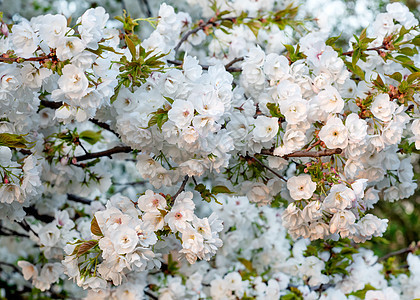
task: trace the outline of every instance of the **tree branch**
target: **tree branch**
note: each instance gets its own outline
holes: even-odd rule
[[[39,214],[37,210],[32,206],[28,206],[30,207],[23,208],[26,213],[31,216],[32,216],[36,219],[43,222],[48,223],[49,223],[55,220],[55,218],[51,216],[47,215],[43,215]]]
[[[185,190],[185,187],[188,181],[189,177],[187,174],[184,178],[184,179],[179,189],[174,195],[172,198],[175,200],[180,193]]]
[[[6,54],[2,54],[0,57],[0,62],[6,62],[11,63],[16,62],[21,63],[27,61],[37,61],[41,63],[49,59],[56,58],[56,57],[55,53],[50,53],[50,54],[43,56],[26,58],[20,57],[8,57],[8,55]]]
[[[62,102],[56,102],[44,100],[41,100],[40,103],[42,105],[45,107],[49,108],[56,109],[60,108],[63,104]]]
[[[89,121],[102,128],[113,133],[114,134],[118,137],[120,137],[118,133],[112,129],[111,130],[110,125],[104,122],[102,122],[94,118],[90,118],[92,119],[89,119]]]
[[[21,222],[15,222],[25,230],[28,232],[29,231],[30,231],[36,236],[38,236],[38,232],[37,234],[30,226],[25,219]]]
[[[380,53],[380,50],[386,50],[386,47],[383,45],[376,47],[368,48],[365,50],[363,51],[378,51],[376,52]],[[348,56],[352,56],[354,52],[354,50],[350,50],[352,51],[344,52],[340,55]]]
[[[173,50],[174,50],[175,54],[175,58],[176,57],[179,49],[184,42],[188,39],[190,35],[194,34],[201,30],[203,30],[208,26],[213,25],[211,26],[216,26],[219,24],[215,22],[228,21],[235,22],[236,18],[220,18],[212,17],[206,22],[200,21],[199,25],[195,28],[188,31],[183,35],[181,39],[178,43]]]
[[[22,233],[16,231],[5,227],[1,227],[0,225],[0,235],[3,236],[17,236],[22,237],[29,238],[29,235]]]
[[[233,70],[235,70],[239,69],[240,71],[243,69],[239,68],[232,68],[233,64],[235,64],[237,62],[243,61],[244,59],[244,57],[240,57],[236,58],[231,61],[225,65],[226,70],[229,72],[236,72]]]
[[[131,147],[125,146],[116,146],[116,147],[106,150],[94,153],[90,153],[83,155],[74,157],[76,160],[78,162],[91,159],[103,157],[108,156],[106,157],[112,158],[111,156],[112,154],[123,153],[128,153],[132,151]]]
[[[188,31],[183,35],[181,39],[178,43],[173,50],[174,50],[175,56],[176,58],[179,49],[184,42],[188,39],[190,35],[194,34],[201,30],[206,26],[209,24],[207,22],[194,29]]]
[[[148,296],[150,298],[154,300],[156,300],[159,298],[153,294],[149,291],[148,290],[144,290],[144,294]]]
[[[416,243],[414,242],[409,246],[406,248],[401,249],[393,252],[391,252],[379,258],[378,257],[378,262],[385,261],[389,258],[395,256],[407,253],[412,253],[420,249],[420,241]]]
[[[287,179],[286,179],[277,172],[272,169],[271,168],[267,166],[257,158],[254,156],[253,155],[253,159],[259,163],[262,167],[268,170],[281,179],[285,182],[287,182]]]
[[[297,151],[283,156],[275,156],[277,157],[285,158],[285,159],[293,157],[315,157],[330,156],[336,154],[340,154],[342,153],[342,149],[338,148],[334,149],[328,149],[317,151]],[[273,154],[273,150],[269,149],[262,149],[260,154],[274,156],[276,155]]]
[[[148,18],[152,17],[152,12],[149,4],[147,0],[140,0],[140,2],[142,2],[145,8],[145,12],[147,16],[148,17],[150,17]]]
[[[88,205],[92,203],[93,201],[89,199],[84,198],[73,194],[67,194],[67,196],[68,200],[75,201],[73,202],[78,202],[84,204],[88,204]]]

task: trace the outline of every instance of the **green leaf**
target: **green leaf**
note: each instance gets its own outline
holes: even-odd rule
[[[91,240],[83,243],[76,247],[77,251],[77,252],[76,256],[79,257],[87,253],[87,252],[98,244],[98,241],[96,240]]]
[[[341,33],[339,36],[331,37],[328,39],[327,40],[325,43],[327,45],[331,46],[341,37]]]
[[[173,104],[174,100],[169,97],[165,96],[162,96],[171,104]]]
[[[117,52],[113,47],[107,46],[100,44],[99,45],[99,49],[105,50],[110,52],[114,52],[113,53],[121,55],[125,53],[123,53]]]
[[[101,133],[99,130],[98,132],[90,130],[85,130],[87,131],[84,131],[79,134],[79,138],[82,139],[92,145],[93,145],[102,139]]]
[[[200,193],[204,193],[202,192],[206,191],[206,188],[204,184],[200,183],[201,184],[196,185],[194,189]]]
[[[135,45],[131,39],[126,35],[125,36],[125,41],[127,45],[132,56],[132,61],[136,60],[137,58],[137,54]]]
[[[389,77],[399,82],[403,81],[402,80],[402,74],[398,72],[396,72],[391,75],[386,75]]]
[[[163,124],[167,121],[168,121],[168,113],[166,112],[167,113],[162,113],[157,115],[157,119],[156,123],[158,128],[161,130]]]
[[[245,268],[251,272],[254,272],[254,269],[252,265],[252,262],[244,258],[238,258],[238,261],[242,263],[245,267]]]
[[[405,48],[400,48],[398,52],[404,55],[408,56],[412,56],[416,54],[418,54],[418,52],[416,48],[404,47]]]
[[[404,63],[409,63],[410,61],[411,65],[413,63],[411,59],[409,57],[402,55],[398,55],[394,58],[397,60]]]
[[[262,26],[260,22],[255,20],[251,21],[245,24],[246,25],[248,26],[250,30],[254,33],[255,37],[258,37],[258,34],[259,30]]]
[[[28,143],[24,137],[20,135],[7,133],[0,133],[0,146],[4,146],[14,148],[26,148]]]
[[[361,33],[360,36],[360,38],[359,38],[361,41],[365,39],[367,36],[366,34],[367,28],[364,28]]]
[[[212,187],[211,192],[212,194],[216,194],[216,195],[220,193],[225,193],[230,194],[234,193],[227,188],[227,187],[219,185],[220,186],[216,186]]]
[[[420,35],[418,35],[411,41],[413,45],[418,46],[420,46]]]
[[[97,236],[103,236],[103,234],[101,230],[97,221],[96,217],[94,217],[91,222],[91,230],[92,234],[96,235]]]
[[[361,49],[357,47],[356,49],[355,47],[352,57],[352,66],[355,67],[357,63],[357,62],[360,58],[361,54]]]
[[[365,74],[362,69],[358,66],[356,65],[354,68],[353,73],[360,77],[363,80],[365,80]]]
[[[416,72],[411,74],[407,77],[407,82],[410,83],[414,82],[414,81],[419,79],[420,77],[420,72]]]
[[[156,124],[157,124],[157,116],[155,113],[149,120],[147,128],[149,128]]]
[[[347,296],[348,296],[352,295],[357,297],[361,299],[365,299],[366,293],[370,290],[376,290],[372,285],[368,284],[366,284],[363,289],[358,291],[347,294]]]

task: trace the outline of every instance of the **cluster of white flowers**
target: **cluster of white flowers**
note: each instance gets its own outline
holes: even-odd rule
[[[227,220],[221,238],[228,241],[220,250],[222,255],[217,255],[215,262],[211,265],[203,260],[194,265],[181,265],[177,274],[158,276],[151,281],[158,296],[162,298],[167,297],[171,299],[204,299],[209,296],[213,299],[235,299],[247,296],[253,299],[279,299],[284,296],[300,295],[304,299],[358,299],[363,298],[350,294],[370,286],[366,293],[366,299],[386,299],[385,295],[392,295],[392,299],[414,299],[419,291],[412,285],[419,275],[414,270],[420,259],[410,253],[408,261],[411,275],[400,275],[388,284],[383,273],[383,265],[377,262],[377,257],[369,250],[362,249],[357,253],[349,255],[346,259],[349,263],[345,269],[349,275],[338,274],[325,275],[326,266],[332,255],[337,256],[348,249],[336,247],[330,251],[322,251],[316,256],[306,254],[310,241],[302,239],[291,246],[286,237],[286,232],[281,224],[281,210],[276,211],[265,206],[255,209],[245,197],[228,197],[223,207],[215,208],[219,216]],[[323,291],[318,289],[324,285]]]
[[[129,198],[119,195],[115,195],[107,202],[105,210],[98,211],[94,215],[94,222],[92,226],[92,240],[72,243],[65,247],[67,255],[63,263],[65,267],[65,272],[70,278],[74,278],[79,286],[88,287],[98,290],[106,288],[106,281],[110,281],[117,286],[121,284],[128,272],[138,272],[160,268],[161,264],[159,258],[164,252],[165,244],[157,243],[170,233],[180,239],[181,243],[180,253],[192,264],[198,259],[210,260],[222,243],[218,234],[223,228],[221,221],[213,214],[208,218],[198,218],[194,213],[195,206],[192,192],[181,192],[176,198],[171,208],[168,207],[167,198],[148,189],[144,195],[139,198],[136,206]],[[98,249],[89,253],[89,260],[85,256],[87,251],[97,245]],[[79,271],[81,265],[87,268],[84,272]],[[103,260],[98,264],[98,256]],[[88,268],[94,268],[93,272]]]
[[[128,145],[145,153],[139,156],[137,166],[143,178],[147,178],[158,189],[161,185],[172,186],[183,173],[192,176],[202,176],[206,170],[219,171],[228,164],[233,145],[226,129],[220,129],[225,121],[223,117],[231,107],[231,100],[233,96],[231,84],[233,77],[221,64],[209,67],[208,72],[204,73],[196,58],[186,56],[183,63],[183,70],[173,69],[164,74],[159,74],[148,79],[146,83],[132,93],[125,89],[121,91],[115,104],[126,106],[118,112],[117,127],[123,142]],[[149,123],[153,112],[163,107],[167,109],[167,121],[160,128],[156,125],[148,129],[138,129],[143,125]],[[171,160],[167,162],[169,170],[163,168],[161,164],[148,155],[157,156],[161,153]],[[171,103],[164,99],[175,99]]]
[[[24,20],[20,23],[15,25],[11,34],[2,42],[10,44],[10,49],[23,58],[55,54],[57,61],[51,61],[54,66],[58,61],[69,62],[62,68],[60,76],[52,72],[53,68],[48,69],[42,66],[37,66],[28,62],[11,69],[20,73],[23,80],[8,80],[12,82],[23,82],[22,86],[31,89],[43,90],[52,93],[47,97],[54,101],[64,103],[55,113],[55,117],[62,121],[68,121],[75,118],[80,122],[94,116],[97,108],[109,103],[109,99],[113,95],[114,89],[117,84],[116,78],[117,72],[108,69],[115,57],[108,54],[99,56],[94,52],[104,46],[117,47],[119,43],[118,30],[105,28],[109,16],[102,7],[87,10],[77,21],[77,36],[72,28],[67,27],[67,19],[62,15],[48,15],[32,18],[30,22]],[[12,89],[16,90],[20,85],[10,83],[5,91]]]
[[[21,219],[26,215],[22,208],[29,206],[32,200],[37,198],[42,192],[43,187],[40,179],[41,167],[41,163],[32,155],[26,157],[23,162],[19,163],[13,160],[12,159],[12,152],[9,147],[0,146],[0,165],[1,169],[0,198],[0,216],[3,218],[9,218],[10,220]]]
[[[330,235],[339,234],[342,238],[349,237],[358,243],[372,238],[372,236],[381,236],[386,229],[387,225],[387,220],[382,220],[371,214],[360,216],[367,208],[365,197],[365,193],[366,179],[358,179],[352,184],[350,188],[341,183],[332,185],[328,195],[322,199],[314,201],[309,201],[302,210],[294,203],[289,204],[282,217],[285,226],[294,237],[301,236],[312,239],[335,238]],[[305,174],[290,178],[287,184],[291,196],[294,200],[311,199],[317,185],[312,181],[309,175]]]
[[[12,252],[20,241],[9,238],[15,234],[28,241],[21,243],[32,250],[5,255],[5,263],[20,266],[24,279],[42,291],[70,293],[78,298],[94,296],[99,299],[139,299],[145,296],[167,299],[239,299],[277,299],[283,296],[306,299],[411,298],[420,297],[416,284],[419,279],[420,259],[410,253],[407,274],[383,276],[384,268],[372,251],[344,246],[382,236],[391,221],[379,218],[369,211],[380,200],[391,202],[412,196],[417,188],[413,168],[414,154],[420,150],[419,25],[412,13],[401,3],[388,4],[386,13],[379,14],[371,27],[350,41],[350,49],[342,50],[323,32],[314,30],[301,35],[296,29],[302,22],[295,20],[296,9],[286,1],[216,1],[217,10],[210,1],[188,0],[188,5],[198,5],[207,19],[195,22],[189,14],[167,4],[159,6],[158,19],[133,19],[127,14],[118,18],[124,28],[114,29],[103,7],[89,9],[73,24],[62,15],[43,15],[8,26],[3,21],[0,30],[0,253]],[[133,29],[142,20],[156,26],[148,36],[138,37]],[[21,276],[0,272],[0,281],[10,281],[20,291],[25,284]],[[315,240],[325,240],[316,247],[310,244]]]

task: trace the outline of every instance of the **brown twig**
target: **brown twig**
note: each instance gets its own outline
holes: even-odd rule
[[[111,129],[110,125],[104,122],[102,122],[94,118],[90,118],[92,119],[89,119],[89,121],[102,128],[113,133],[114,134],[118,137],[120,137],[118,133],[112,129]]]
[[[0,227],[0,235],[3,236],[11,236],[22,237],[29,238],[29,235],[22,233],[16,231],[5,227]]]
[[[286,179],[277,172],[272,169],[266,165],[257,158],[254,156],[253,155],[253,159],[259,163],[262,167],[268,170],[281,179],[286,182],[287,182],[287,179]]]
[[[229,72],[234,72],[231,70],[235,70],[238,68],[232,68],[233,65],[237,62],[243,61],[244,59],[244,57],[240,57],[236,58],[231,61],[225,65],[226,70]]]
[[[61,102],[52,102],[54,101],[41,100],[40,103],[42,105],[45,107],[53,109],[57,109],[61,107],[64,104]]]
[[[416,243],[414,242],[409,246],[406,248],[401,249],[387,254],[379,258],[378,257],[378,262],[384,261],[391,257],[407,253],[412,253],[420,249],[420,241]]]
[[[173,50],[174,50],[175,56],[176,58],[179,49],[184,42],[188,39],[190,35],[194,34],[201,30],[203,30],[206,25],[207,27],[209,21],[207,21],[207,22],[200,25],[196,28],[188,31],[183,35],[181,39],[178,43]]]
[[[89,153],[84,155],[74,157],[74,159],[78,162],[91,159],[103,157],[108,156],[106,157],[112,158],[111,156],[112,154],[123,153],[128,153],[132,151],[131,147],[125,146],[116,146],[116,147],[106,150],[98,152],[93,153]]]
[[[55,57],[55,54],[51,53],[49,55],[43,56],[26,58],[18,57],[9,57],[5,54],[2,54],[0,57],[0,62],[17,62],[21,63],[25,61],[37,61],[42,62],[44,61],[52,58]]]
[[[68,200],[69,200],[80,203],[84,204],[88,204],[88,205],[92,203],[92,200],[88,199],[72,194],[67,194],[67,196]]]
[[[363,51],[377,51],[379,54],[381,50],[386,50],[386,47],[383,45],[381,45],[381,46],[369,48],[368,48]],[[354,52],[354,50],[350,50],[352,51],[343,52],[341,55],[348,56],[352,56]]]
[[[184,42],[188,39],[190,35],[194,34],[201,30],[205,30],[208,26],[215,26],[220,25],[216,22],[228,21],[235,22],[236,18],[220,18],[212,17],[206,22],[205,22],[201,20],[197,27],[186,32],[178,43],[174,48],[175,56],[176,58],[179,49]]]
[[[146,295],[151,299],[155,300],[156,298],[156,300],[159,298],[153,294],[149,291],[148,290],[144,290],[144,294]]]
[[[180,187],[177,192],[176,192],[172,198],[175,200],[179,194],[185,190],[185,187],[188,181],[189,177],[187,174],[184,178],[184,179]]]
[[[39,214],[37,210],[32,206],[28,206],[30,207],[25,207],[24,210],[28,215],[32,216],[36,219],[43,222],[48,223],[49,223],[55,220],[55,218],[51,216],[47,215]]]
[[[323,141],[319,140],[317,141],[313,144],[311,145],[306,149],[304,150],[307,151],[308,151],[312,149],[316,146],[320,144],[320,143]]]
[[[28,232],[29,231],[30,231],[36,236],[38,236],[38,233],[33,230],[27,222],[28,221],[24,220],[21,222],[15,222],[25,230]]]
[[[342,149],[338,148],[334,149],[328,149],[317,151],[297,151],[280,157],[283,157],[281,158],[300,157],[315,157],[330,156],[336,154],[340,154],[342,153]],[[273,150],[269,149],[261,149],[261,154],[273,156],[276,156],[273,154]]]

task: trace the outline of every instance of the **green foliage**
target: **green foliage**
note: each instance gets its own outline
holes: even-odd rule
[[[295,47],[291,45],[284,45],[287,51],[287,56],[291,63],[295,62],[298,60],[306,58],[306,55],[299,51],[300,50],[300,46],[298,44],[295,49]]]
[[[147,128],[149,128],[153,126],[153,125],[157,125],[158,128],[161,132],[161,129],[164,123],[168,121],[168,112],[170,108],[171,107],[167,107],[164,109],[158,109],[157,111],[152,113],[152,117],[149,120]]]
[[[4,146],[12,148],[27,148],[28,146],[28,142],[24,137],[23,135],[14,134],[6,133],[0,133],[0,146]]]
[[[366,284],[363,289],[359,290],[358,291],[347,294],[347,296],[352,296],[350,295],[357,297],[361,299],[365,299],[365,297],[366,293],[370,290],[377,290],[374,287],[369,284]]]
[[[87,142],[92,145],[96,144],[98,142],[103,139],[102,134],[101,136],[101,131],[99,131],[85,130],[79,134],[79,138]]]
[[[111,104],[115,101],[118,95],[119,90],[121,86],[130,87],[139,87],[148,79],[153,72],[163,72],[165,63],[162,59],[167,54],[159,53],[153,53],[153,50],[147,51],[140,45],[140,41],[136,41],[126,35],[125,36],[125,41],[132,57],[130,61],[125,55],[117,62],[113,62],[120,65],[118,79],[118,83],[114,94],[111,98]]]
[[[283,118],[284,118],[280,111],[279,105],[274,103],[267,103],[266,105],[269,110],[270,113],[272,117]]]
[[[350,264],[353,260],[352,255],[359,252],[355,247],[353,247],[348,239],[342,239],[338,241],[316,241],[311,243],[307,248],[304,254],[306,256],[314,256],[319,258],[319,254],[322,252],[327,251],[330,253],[330,258],[325,263],[325,267],[322,273],[326,275],[341,274],[348,275],[348,271],[346,269]],[[338,247],[339,251],[336,250]]]
[[[198,193],[199,192],[203,200],[210,203],[212,199],[217,203],[221,205],[222,205],[222,203],[218,201],[216,197],[214,196],[220,193],[228,193],[228,194],[232,193],[227,187],[223,186],[214,186],[211,190],[207,189],[205,185],[201,183],[197,185],[196,184],[195,189]]]
[[[295,287],[290,287],[290,293],[289,293],[285,295],[280,298],[282,300],[304,300],[302,292],[297,288]]]

